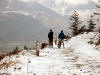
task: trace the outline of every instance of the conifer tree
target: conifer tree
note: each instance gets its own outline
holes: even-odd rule
[[[96,24],[95,24],[93,20],[93,16],[91,14],[90,20],[86,22],[90,23],[89,24],[88,31],[90,32],[94,31],[95,27]]]
[[[94,13],[95,16],[96,14],[99,18],[96,20],[99,21],[100,19],[100,12],[95,12],[97,13]],[[95,6],[100,9],[100,5]],[[100,34],[100,25],[98,31]],[[97,1],[100,2],[100,0]]]
[[[82,33],[86,31],[85,26],[84,24],[78,31],[78,34]]]
[[[98,31],[100,34],[100,25]]]
[[[79,25],[81,22],[79,20],[79,13],[78,15],[77,11],[74,11],[70,17],[71,24],[70,29],[72,30],[73,36],[77,35],[78,33],[78,29]]]

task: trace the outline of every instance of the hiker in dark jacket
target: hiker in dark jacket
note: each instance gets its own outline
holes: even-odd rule
[[[53,49],[53,35],[52,28],[48,34],[49,42],[49,48],[51,45]]]
[[[63,49],[64,47],[64,37],[65,39],[64,34],[62,29],[58,37],[59,41],[58,42],[58,48],[62,47],[61,46],[61,43],[63,43]]]

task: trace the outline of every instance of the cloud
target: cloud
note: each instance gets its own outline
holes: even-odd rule
[[[31,15],[30,13],[22,11],[10,11],[12,12],[24,15],[28,16]]]
[[[95,0],[18,0],[26,3],[29,3],[36,2],[46,7],[51,9],[51,10],[55,11],[60,14],[62,15],[66,14],[66,9],[71,8],[71,9],[74,8],[79,5],[83,5],[87,4],[92,1],[94,2],[98,2]]]
[[[19,14],[21,14],[27,16],[32,15],[32,14],[27,12],[21,11],[4,11],[3,14],[4,12],[7,16],[7,13],[12,12]]]
[[[24,2],[31,2],[35,0],[33,0],[21,0]]]

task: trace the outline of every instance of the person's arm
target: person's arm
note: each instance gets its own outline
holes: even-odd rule
[[[60,34],[59,33],[58,40],[60,38]]]

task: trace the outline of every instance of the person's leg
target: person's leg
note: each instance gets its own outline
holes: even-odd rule
[[[63,44],[63,49],[64,47],[64,39],[62,40]]]
[[[52,40],[52,49],[53,47],[53,38]]]
[[[50,38],[49,40],[49,49],[50,47]]]
[[[55,41],[55,46],[57,43],[57,38]]]
[[[58,38],[58,45],[57,43],[59,49],[60,40]]]
[[[52,45],[53,47],[53,40],[51,38],[49,41],[49,49]]]
[[[58,44],[58,48],[62,47],[61,46],[61,39],[59,39]]]

